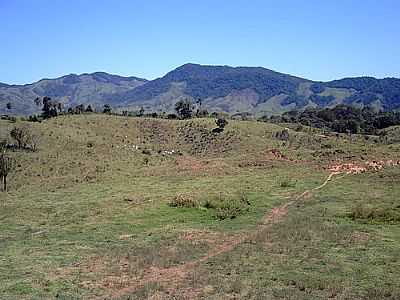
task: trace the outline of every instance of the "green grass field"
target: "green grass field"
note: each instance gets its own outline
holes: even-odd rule
[[[212,134],[213,119],[199,119],[183,121],[119,117],[93,114],[87,115],[58,117],[41,123],[32,123],[0,121],[0,138],[5,137],[14,126],[25,125],[41,137],[37,152],[18,150],[8,152],[16,161],[16,170],[9,177],[9,192],[0,194],[0,299],[400,299],[400,167],[391,167],[359,174],[338,174],[324,187],[299,197],[304,192],[321,185],[330,173],[328,167],[333,164],[350,162],[361,164],[369,160],[400,160],[400,145],[396,143],[384,145],[359,137],[327,137],[308,129],[298,132],[290,130],[290,141],[277,140],[274,135],[284,127],[260,122],[231,121],[222,134]],[[182,206],[174,206],[180,198],[184,200]]]

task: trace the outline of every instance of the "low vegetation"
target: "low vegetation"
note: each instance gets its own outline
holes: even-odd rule
[[[387,143],[374,136],[323,134],[322,130],[304,125],[228,120],[224,117],[175,120],[163,118],[138,117],[86,112],[81,106],[80,113],[62,114],[49,118],[39,116],[40,122],[0,120],[0,137],[3,154],[0,160],[0,175],[4,177],[3,159],[12,162],[7,172],[7,193],[0,192],[0,296],[5,299],[147,299],[398,299],[400,295],[398,256],[400,251],[399,188],[400,169],[397,163],[400,159],[396,127],[388,128],[392,143]],[[343,170],[326,181],[337,165],[373,165],[374,161],[383,168],[371,168],[357,174]],[[29,141],[15,139],[21,129],[41,138],[34,152]],[[214,132],[216,126],[223,129],[218,134]]]

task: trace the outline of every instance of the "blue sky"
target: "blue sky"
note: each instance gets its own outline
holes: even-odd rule
[[[28,83],[44,78],[52,78],[71,73],[104,71],[116,74],[137,76],[151,79],[162,76],[172,69],[187,62],[239,66],[259,66],[316,80],[328,80],[351,76],[370,75],[378,77],[400,77],[400,0],[334,0],[328,1],[312,0],[250,0],[120,0],[0,0],[0,82],[11,83]]]

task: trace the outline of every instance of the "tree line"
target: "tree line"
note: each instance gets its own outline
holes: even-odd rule
[[[347,105],[339,105],[332,108],[327,108],[323,109],[317,108],[308,108],[303,111],[299,111],[295,110],[287,112],[279,116],[264,117],[260,120],[277,123],[299,123],[303,125],[324,129],[341,133],[366,134],[378,135],[380,130],[391,126],[400,125],[400,112],[391,111],[387,112],[378,112],[370,107],[359,108]]]

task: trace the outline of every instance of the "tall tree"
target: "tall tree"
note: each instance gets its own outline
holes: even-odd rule
[[[193,107],[194,109],[193,103],[189,100],[185,99],[187,100],[182,100],[178,101],[175,105],[175,109],[178,115],[181,119],[187,119],[192,117],[193,113]]]

